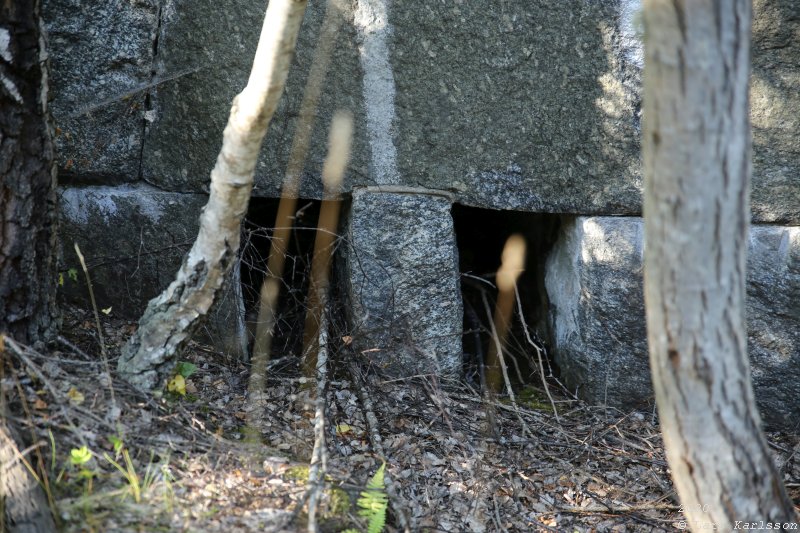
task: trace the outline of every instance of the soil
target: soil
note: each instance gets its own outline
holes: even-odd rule
[[[183,356],[187,376],[183,390],[155,395],[135,391],[115,374],[116,356],[136,324],[102,316],[109,362],[103,362],[92,313],[70,308],[57,346],[7,350],[3,388],[13,417],[28,440],[24,456],[42,473],[63,531],[306,531],[311,500],[320,531],[367,530],[357,502],[370,479],[385,460],[389,509],[385,531],[396,531],[405,520],[411,531],[565,531],[574,532],[673,531],[686,526],[670,479],[654,412],[624,412],[585,405],[551,382],[546,391],[541,382],[518,391],[515,403],[505,396],[489,401],[464,383],[441,383],[426,375],[404,380],[384,380],[342,341],[330,358],[325,398],[323,483],[308,484],[309,464],[314,449],[315,383],[302,376],[295,356],[271,360],[265,394],[247,396],[249,365],[195,342]],[[770,433],[770,448],[794,502],[800,501],[800,436]],[[246,428],[247,420],[257,420],[257,428]]]

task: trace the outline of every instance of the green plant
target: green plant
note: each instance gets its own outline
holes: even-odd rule
[[[79,467],[84,465],[91,460],[93,455],[86,445],[79,448],[73,448],[70,452],[70,465]]]
[[[357,503],[358,509],[358,515],[367,520],[368,525],[367,530],[368,533],[381,533],[385,525],[388,505],[388,499],[385,489],[385,485],[384,474],[386,466],[384,462],[369,481],[365,489],[361,492]],[[342,533],[357,533],[355,530],[349,529]]]
[[[86,483],[85,489],[87,494],[91,493],[92,487],[92,481],[95,475],[94,471],[87,466],[93,457],[93,454],[87,446],[80,446],[82,447],[70,449],[69,464],[70,466],[78,469],[77,476],[80,479],[84,479]],[[61,479],[64,473],[63,468],[56,481],[57,482]]]
[[[117,442],[112,441],[119,456],[120,450],[124,462],[124,466],[112,458],[106,453],[103,454],[104,458],[116,468],[121,473],[128,483],[135,502],[140,503],[142,499],[142,494],[150,488],[155,480],[156,470],[153,466],[152,460],[153,452],[151,452],[151,458],[146,468],[144,476],[141,480],[136,471],[129,453],[122,445],[118,438],[119,448],[117,446]]]
[[[176,395],[182,397],[187,395],[186,388],[186,380],[197,371],[197,366],[191,363],[182,361],[176,365],[175,372],[172,378],[167,382],[167,391]]]

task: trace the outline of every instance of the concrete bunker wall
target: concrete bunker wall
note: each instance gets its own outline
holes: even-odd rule
[[[641,187],[639,132],[641,53],[633,19],[638,4],[635,0],[498,2],[487,0],[423,3],[406,0],[352,0],[340,33],[320,105],[301,189],[302,198],[321,198],[320,174],[328,122],[335,109],[345,107],[353,111],[357,126],[352,163],[341,191],[353,201],[345,230],[364,249],[373,248],[375,275],[349,269],[355,322],[363,326],[365,345],[382,346],[390,366],[400,338],[425,352],[398,354],[400,363],[448,372],[458,366],[462,309],[451,206],[570,215],[575,221],[562,227],[546,273],[554,349],[568,383],[590,401],[625,406],[649,397],[639,286]],[[77,239],[93,264],[100,299],[133,317],[168,282],[193,237],[231,99],[244,85],[258,34],[264,3],[248,0],[141,0],[137,2],[46,0],[44,12],[51,42],[53,111],[57,123],[63,223],[64,271],[73,265],[70,242]],[[754,375],[761,377],[759,398],[779,398],[778,412],[798,415],[798,395],[765,386],[770,378],[780,381],[800,368],[800,349],[788,331],[800,321],[797,306],[776,311],[766,300],[799,301],[794,228],[800,221],[800,79],[798,75],[800,5],[791,0],[755,0],[751,113],[754,143],[752,210],[754,248],[783,272],[761,279],[751,276],[748,307]],[[272,198],[278,196],[325,2],[311,0],[287,89],[269,132],[256,173],[255,197]],[[221,331],[239,306],[222,303]],[[778,312],[788,321],[786,328],[766,329]],[[410,290],[394,292],[375,284],[382,279]],[[406,328],[387,335],[383,321],[389,320]],[[391,292],[395,296],[390,314],[379,314]],[[345,264],[356,265],[353,254],[344,250]],[[414,298],[412,287],[431,296]],[[79,295],[79,286],[65,289],[66,294]]]

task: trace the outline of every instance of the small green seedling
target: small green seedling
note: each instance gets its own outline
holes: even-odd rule
[[[79,448],[74,448],[70,450],[69,464],[74,468],[78,468],[77,475],[78,479],[84,479],[86,483],[85,489],[87,494],[91,493],[92,487],[92,481],[95,475],[95,472],[87,467],[88,463],[93,458],[93,454],[87,446],[82,446]],[[63,471],[57,478],[61,478]]]
[[[108,436],[109,440],[112,444],[115,454],[115,458],[119,458],[121,452],[123,447],[123,442],[121,438],[117,436]]]
[[[70,464],[77,467],[82,466],[89,462],[93,456],[92,452],[88,448],[87,446],[83,446],[79,448],[73,448],[70,452]]]

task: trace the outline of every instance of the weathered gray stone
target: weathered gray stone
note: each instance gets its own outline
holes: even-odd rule
[[[800,227],[754,226],[751,230],[749,245],[747,299],[748,343],[754,387],[763,418],[768,424],[797,431],[800,421]]]
[[[204,195],[163,192],[148,186],[74,187],[63,190],[61,197],[61,269],[63,282],[61,298],[89,309],[90,305],[85,279],[72,244],[77,242],[86,259],[98,307],[112,307],[113,316],[138,320],[151,298],[156,296],[172,282],[184,256],[197,236],[199,214],[208,199]],[[215,305],[203,331],[205,340],[232,354],[240,355],[240,312],[232,282],[225,290],[219,302]]]
[[[343,107],[355,112],[356,132],[352,163],[344,187],[391,184],[451,191],[458,202],[482,207],[582,214],[638,214],[642,211],[639,142],[641,46],[635,22],[639,0],[498,2],[490,1],[420,3],[409,0],[355,0],[345,14],[319,108],[300,195],[321,198],[319,173],[324,156],[327,129],[333,110]],[[45,16],[52,39],[54,112],[60,128],[59,143],[62,176],[107,183],[132,180],[140,176],[164,190],[205,192],[232,98],[246,83],[264,11],[263,1],[142,0],[121,4],[112,1],[46,0]],[[758,222],[800,223],[800,71],[796,65],[800,52],[800,4],[792,0],[755,0],[753,34],[752,117],[754,136],[753,219]],[[327,2],[311,0],[286,90],[270,129],[257,170],[255,195],[275,197],[279,194],[307,78]]]
[[[251,0],[225,0],[210,2],[191,0],[168,0],[163,11],[156,65],[157,76],[164,77],[190,68],[198,71],[154,87],[151,94],[152,116],[147,128],[142,164],[144,179],[161,188],[184,191],[207,191],[210,173],[221,145],[222,134],[234,96],[243,89],[248,78],[264,15],[265,3]],[[305,87],[324,13],[326,1],[317,0],[309,2],[286,88],[268,132],[257,168],[254,195],[279,197]],[[334,50],[318,108],[301,190],[301,196],[320,198],[323,190],[319,178],[327,146],[327,133],[334,110],[344,108],[354,112],[356,123],[363,123],[360,74],[351,13],[347,13]],[[346,188],[355,175],[368,184],[363,136],[356,135],[349,174],[345,182]]]
[[[795,0],[755,0],[753,4],[754,16],[752,37],[751,118],[753,133],[753,174],[752,205],[753,219],[757,221],[800,224],[800,67],[800,3]]]
[[[139,0],[131,2],[120,2],[116,0],[44,0],[43,17],[48,31],[51,72],[52,112],[58,129],[56,139],[61,178],[77,176],[83,181],[91,180],[100,183],[138,180],[142,142],[147,85],[151,80],[152,63],[159,8],[159,0]]]
[[[461,203],[484,207],[581,213],[639,213],[641,200],[641,180],[639,170],[638,108],[639,67],[627,59],[619,26],[618,2],[587,2],[583,0],[510,2],[487,1],[421,3],[412,0],[393,0],[389,17],[394,27],[391,60],[397,85],[398,164],[405,183],[453,191]]]
[[[642,281],[643,222],[640,218],[578,217],[563,224],[560,237],[547,262],[546,285],[550,301],[556,360],[567,385],[591,402],[623,407],[638,407],[653,399],[648,362]],[[753,381],[762,417],[770,426],[794,429],[800,417],[800,268],[800,227],[754,226],[750,235],[747,286],[748,339]]]
[[[461,335],[463,311],[460,289],[457,254],[450,210],[452,201],[444,196],[398,192],[382,192],[372,189],[359,189],[354,192],[348,221],[345,272],[348,296],[350,300],[354,342],[356,349],[377,366],[394,375],[407,376],[422,373],[456,376],[461,372]]]
[[[642,264],[643,227],[639,218],[578,217],[564,221],[557,241],[547,260],[545,283],[549,299],[555,357],[567,386],[591,402],[613,405],[638,406],[652,397],[643,299]]]

